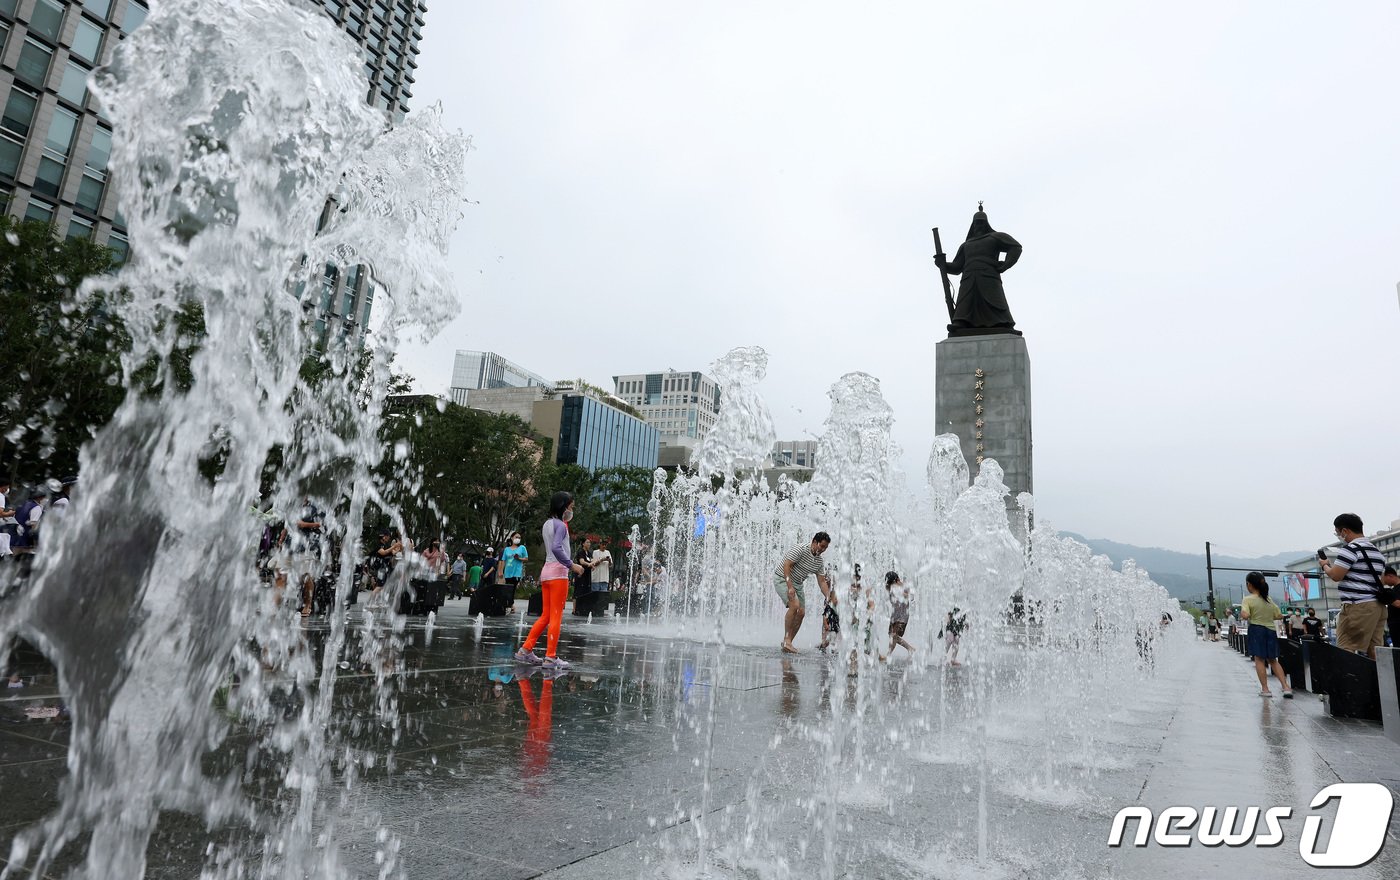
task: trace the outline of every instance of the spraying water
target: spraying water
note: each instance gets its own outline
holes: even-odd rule
[[[443,253],[458,216],[466,142],[442,131],[435,111],[390,126],[388,116],[361,101],[366,88],[356,47],[318,11],[273,0],[166,0],[120,46],[92,86],[114,124],[115,194],[131,230],[133,257],[116,278],[99,282],[121,290],[133,346],[123,365],[130,393],[118,413],[83,450],[84,498],[51,539],[30,583],[0,611],[0,654],[16,636],[34,643],[55,663],[72,712],[73,730],[59,808],[46,821],[14,839],[9,863],[43,872],[68,844],[90,833],[78,877],[138,877],[161,810],[197,815],[208,825],[244,825],[263,835],[262,843],[212,847],[206,876],[326,877],[339,874],[331,817],[318,796],[333,763],[326,728],[345,629],[336,614],[318,666],[293,618],[294,602],[279,606],[253,570],[248,502],[259,497],[266,469],[276,470],[274,505],[296,511],[308,498],[326,513],[326,532],[343,535],[338,598],[349,591],[365,506],[380,503],[371,473],[379,460],[378,413],[388,358],[401,332],[445,318],[455,307]],[[367,264],[393,294],[379,299],[381,331],[362,372],[356,345],[331,343],[321,360],[327,376],[314,391],[298,376],[312,343],[293,284],[314,279],[326,261]],[[279,757],[274,798],[289,809],[275,821],[241,791],[236,776],[206,776],[200,758],[228,734],[227,714],[215,711],[211,696],[233,676],[238,683],[228,712],[261,731],[260,748]],[[168,365],[181,311],[203,322],[187,391],[177,387]],[[158,364],[157,394],[137,391],[132,374]],[[382,651],[372,625],[366,653]]]

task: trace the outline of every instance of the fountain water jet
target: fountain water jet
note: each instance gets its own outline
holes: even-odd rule
[[[256,497],[272,450],[286,451],[275,497],[279,510],[295,510],[309,497],[327,512],[327,531],[358,535],[367,503],[384,506],[370,476],[379,456],[376,432],[387,361],[400,332],[431,325],[456,309],[443,254],[458,215],[466,141],[443,132],[435,111],[397,123],[362,101],[366,86],[356,46],[318,11],[274,0],[165,0],[119,47],[91,85],[114,124],[113,185],[133,238],[132,259],[115,278],[90,283],[119,288],[133,349],[123,362],[129,393],[122,407],[82,452],[84,496],[50,542],[29,583],[0,610],[0,655],[17,636],[31,641],[55,662],[72,711],[73,729],[60,806],[48,819],[14,838],[7,872],[28,864],[43,873],[68,844],[91,832],[79,877],[142,877],[147,846],[161,810],[200,815],[208,826],[243,823],[265,834],[260,853],[244,845],[212,849],[206,876],[338,876],[341,872],[319,785],[333,763],[326,730],[345,627],[336,614],[319,669],[290,617],[260,588],[252,563],[246,500]],[[331,377],[313,394],[298,374],[313,341],[291,283],[312,280],[326,260],[365,263],[395,290],[380,300],[381,332],[366,380],[357,382],[352,351],[333,347],[324,359]],[[263,730],[262,749],[286,755],[279,789],[291,813],[275,820],[240,792],[237,777],[207,777],[199,761],[229,730],[210,702],[232,667],[241,681],[229,709]],[[188,391],[178,390],[167,365],[178,338],[172,316],[184,309],[204,323]],[[156,396],[131,387],[134,373],[151,361],[160,365]],[[342,548],[338,600],[350,591],[356,554],[347,540]],[[337,206],[317,233],[328,195]],[[218,478],[203,477],[213,460]]]

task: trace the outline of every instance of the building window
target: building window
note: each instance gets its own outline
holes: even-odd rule
[[[107,245],[112,251],[112,262],[114,267],[123,265],[129,257],[129,244],[126,238],[119,234],[113,233],[108,240]]]
[[[37,97],[17,89],[12,89],[3,114],[0,118],[0,126],[22,137],[26,137],[30,130],[37,105]]]
[[[85,165],[88,170],[99,175],[105,175],[110,156],[112,143],[112,134],[110,130],[99,126],[94,131],[91,145]]]
[[[58,157],[66,158],[71,148],[78,122],[77,115],[63,108],[56,108],[54,114],[44,146],[46,152]]]
[[[105,21],[109,15],[111,4],[111,0],[84,0],[83,5],[84,9],[95,16]]]
[[[18,60],[15,73],[18,79],[31,85],[38,87],[43,87],[53,52],[54,51],[31,39],[26,39]]]
[[[37,199],[31,198],[25,213],[25,219],[30,220],[47,223],[53,221],[54,206]]]
[[[103,180],[93,176],[90,172],[85,171],[80,181],[75,201],[78,206],[94,214],[99,212],[105,184]]]
[[[78,239],[91,240],[93,235],[93,222],[75,215],[71,219],[67,235],[67,239]]]
[[[0,136],[0,175],[11,180],[16,177],[22,156],[23,148],[22,144],[4,136]]]
[[[103,29],[85,18],[80,17],[71,48],[71,54],[80,58],[91,64],[96,64],[99,58]]]
[[[124,19],[122,24],[121,29],[124,34],[130,34],[144,22],[149,11],[143,6],[133,1],[128,3]]]
[[[18,0],[0,0],[0,12],[8,16],[13,19],[16,14]]]
[[[57,198],[61,190],[64,165],[46,155],[40,161],[33,185],[34,191],[50,197]]]
[[[88,71],[80,65],[70,60],[66,65],[61,83],[58,89],[59,96],[80,107],[84,104],[87,92],[86,82]]]
[[[31,13],[28,30],[57,43],[63,24],[64,6],[54,0],[37,0]]]

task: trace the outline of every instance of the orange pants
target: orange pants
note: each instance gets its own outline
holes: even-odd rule
[[[533,696],[531,684],[527,677],[518,680],[523,705],[529,719],[529,723],[522,754],[522,762],[527,790],[534,794],[545,793],[539,787],[540,781],[537,777],[547,770],[550,756],[552,731],[552,680],[545,680],[541,685],[541,693],[537,702]]]
[[[568,579],[556,579],[543,581],[541,585],[542,593],[542,614],[531,628],[522,648],[527,651],[533,650],[541,633],[548,627],[547,657],[555,657],[562,623],[562,617],[568,591]]]

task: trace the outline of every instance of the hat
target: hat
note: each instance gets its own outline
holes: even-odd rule
[[[486,550],[487,553],[492,553],[494,552],[494,548],[490,547],[487,547]]]

